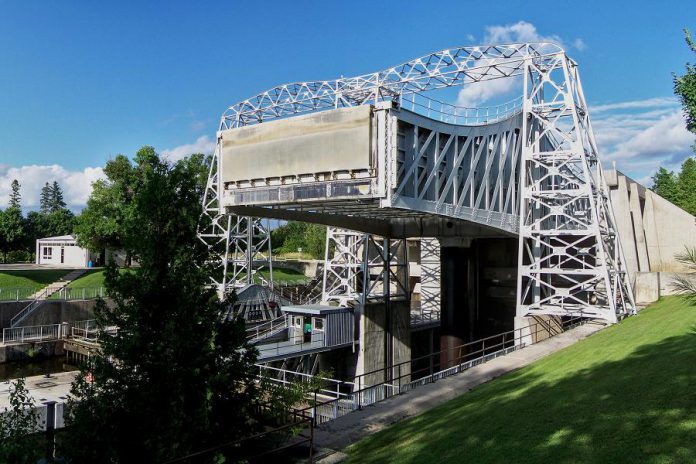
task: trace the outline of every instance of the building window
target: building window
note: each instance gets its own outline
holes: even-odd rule
[[[42,259],[52,259],[52,247],[43,247]]]
[[[315,318],[313,319],[314,325],[314,330],[317,331],[323,331],[324,329],[324,320],[321,318]]]

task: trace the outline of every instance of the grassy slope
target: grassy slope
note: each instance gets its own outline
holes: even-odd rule
[[[104,270],[100,269],[93,269],[88,271],[77,279],[69,283],[67,287],[76,288],[99,288],[104,286]]]
[[[349,462],[437,463],[452,462],[496,463],[501,462],[530,463],[556,462],[567,463],[622,462],[638,463],[696,462],[696,307],[689,307],[680,298],[672,297],[660,301],[640,313],[589,338],[522,369],[488,383],[442,406],[369,437],[349,448]]]
[[[0,271],[0,288],[42,288],[66,275],[72,271],[69,269],[41,269],[43,270]]]

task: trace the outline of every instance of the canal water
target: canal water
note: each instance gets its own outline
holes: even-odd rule
[[[65,357],[60,356],[54,357],[45,357],[29,360],[10,362],[0,364],[0,381],[5,381],[18,378],[72,371],[77,370],[76,366],[65,364]]]

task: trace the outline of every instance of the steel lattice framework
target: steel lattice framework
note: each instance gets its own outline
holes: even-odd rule
[[[221,210],[218,196],[219,178],[218,166],[219,160],[219,145],[212,159],[203,200],[203,212],[199,224],[198,237],[213,250],[214,270],[211,279],[221,298],[235,289],[255,282],[257,268],[266,266],[269,270],[271,286],[273,281],[272,264],[272,251],[269,230],[260,218],[227,214]]]
[[[289,209],[358,219],[403,218],[421,221],[429,216],[449,216],[519,234],[519,249],[517,307],[518,316],[539,314],[591,316],[613,321],[635,309],[624,260],[576,65],[559,46],[547,42],[455,48],[437,52],[382,71],[351,78],[281,85],[230,107],[221,118],[216,156],[220,156],[221,133],[227,130],[318,111],[373,104],[377,122],[378,177],[353,177],[342,182],[368,193],[360,203],[351,203],[344,198],[316,197],[314,206],[288,202]],[[418,98],[433,90],[495,79],[519,77],[525,82],[522,100],[491,110],[471,112],[444,104],[437,113],[441,121],[455,122],[443,130],[429,118],[398,110],[411,102],[415,111]],[[263,205],[262,197],[272,190],[290,192],[285,184],[276,187],[263,180],[227,192],[227,205],[244,205],[244,198],[258,198],[255,204]],[[226,212],[220,210],[223,188],[212,165],[206,207],[213,227],[224,232]],[[401,148],[396,140],[413,128],[413,142],[408,145],[410,164],[400,163]],[[226,237],[210,234],[231,246],[228,233]],[[302,188],[300,179],[287,181]]]
[[[560,52],[542,61],[528,59],[525,67],[523,105],[525,116],[522,135],[524,139],[521,190],[518,290],[518,315],[534,314],[581,315],[600,318],[614,322],[620,317],[636,310],[620,244],[615,220],[602,170],[576,63]]]
[[[385,299],[409,299],[408,276],[407,243],[405,239],[389,239],[354,231],[329,227],[327,231],[322,299],[325,302],[337,301],[339,305],[358,304]]]

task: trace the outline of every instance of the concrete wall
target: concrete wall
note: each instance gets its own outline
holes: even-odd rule
[[[38,356],[61,356],[65,354],[63,349],[64,343],[62,339],[57,341],[50,341],[34,343],[28,343],[4,346],[0,345],[0,363],[24,360]]]
[[[47,301],[32,314],[23,321],[22,326],[45,325],[76,321],[90,319],[94,319],[94,308],[96,304],[96,300],[76,300],[72,301]],[[25,302],[4,302],[0,304],[0,328],[6,328],[10,326],[11,319],[29,303]]]
[[[368,303],[362,309],[362,314],[358,315],[360,322],[360,339],[356,375],[367,373],[385,368],[385,346],[389,336],[385,330],[387,316],[384,302],[380,303]],[[406,301],[391,301],[390,325],[392,353],[392,364],[397,364],[410,360],[411,356],[410,343],[410,303]],[[372,385],[384,382],[384,370],[364,377],[365,384]],[[402,376],[409,374],[409,364],[406,364],[399,369]],[[399,375],[399,371],[395,368],[392,374],[394,378]],[[408,377],[401,382],[407,381]]]
[[[626,260],[626,264],[633,287],[636,303],[645,304],[656,301],[659,297],[675,293],[669,273],[684,273],[690,271],[687,266],[677,261],[676,256],[688,248],[696,248],[696,218],[618,171],[607,171],[606,177],[610,192],[621,243]]]
[[[675,255],[684,251],[685,247],[696,247],[696,218],[618,171],[608,171],[606,176],[611,192],[612,203],[617,221],[622,246],[626,259],[627,266],[633,283],[638,272],[687,272],[689,268],[675,260]]]

